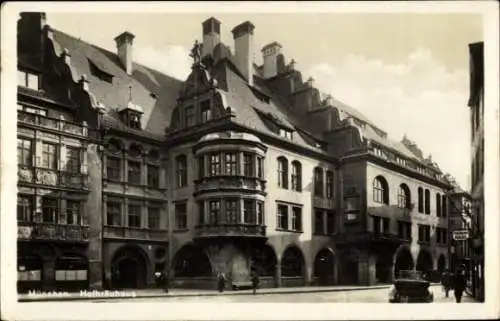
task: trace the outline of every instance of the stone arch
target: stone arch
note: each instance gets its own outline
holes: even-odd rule
[[[112,257],[111,264],[111,287],[116,288],[144,288],[147,283],[147,277],[149,269],[149,260],[147,255],[140,247],[131,245],[126,245],[119,248]]]
[[[386,179],[386,178],[381,175],[377,175],[374,179],[372,183],[373,193],[373,200],[376,202],[382,203],[388,205],[389,205],[389,196],[390,194],[389,185]]]
[[[131,142],[128,147],[127,150],[128,154],[132,157],[136,158],[140,158],[144,153],[145,149],[142,145],[136,142]]]
[[[438,271],[441,273],[446,269],[446,259],[444,255],[442,254],[441,254],[438,259],[437,266]]]
[[[417,259],[416,270],[424,272],[424,273],[433,270],[433,259],[432,254],[428,251],[424,249],[421,249],[418,255]]]
[[[358,267],[360,255],[360,251],[357,249],[350,249],[345,251],[341,254],[340,261],[340,283],[347,285],[358,284],[359,281],[358,276],[358,272],[359,268]]]
[[[335,284],[336,264],[337,265],[335,252],[329,247],[322,247],[316,254],[314,260],[313,275],[316,280],[317,285],[324,286],[331,285]]]
[[[276,270],[278,259],[277,253],[274,247],[270,244],[266,244],[254,247],[251,256],[251,270],[255,271],[258,275],[263,276],[272,277],[276,277]]]
[[[117,154],[121,152],[124,148],[125,146],[123,141],[117,138],[111,137],[113,138],[108,139],[105,146],[108,152],[112,153],[113,154]]]
[[[177,252],[174,257],[172,265],[172,271],[174,277],[192,277],[213,276],[212,265],[208,256],[205,252],[201,247],[194,244],[187,244],[180,248]]]
[[[288,246],[283,252],[281,259],[281,275],[283,276],[296,277],[301,276],[299,277],[304,277],[305,269],[305,258],[301,250],[297,245],[293,244]]]
[[[410,250],[409,247],[405,246],[401,246],[396,252],[394,256],[394,275],[397,279],[398,276],[400,271],[405,270],[413,270],[414,268],[414,260]]]

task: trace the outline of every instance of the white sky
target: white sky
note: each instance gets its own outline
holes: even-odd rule
[[[444,172],[450,172],[464,189],[469,189],[470,157],[470,137],[469,110],[467,106],[469,82],[468,75],[468,43],[483,41],[481,16],[476,14],[344,14],[333,13],[317,14],[230,14],[217,12],[189,14],[123,14],[68,14],[47,12],[47,21],[52,27],[109,50],[115,51],[114,37],[126,30],[136,35],[134,42],[134,60],[184,80],[190,71],[191,60],[188,54],[195,39],[202,40],[201,22],[212,15],[221,21],[222,41],[234,48],[231,30],[240,23],[249,19],[256,26],[254,34],[256,64],[262,62],[260,50],[267,43],[278,40],[283,46],[282,50],[288,62],[292,57],[298,62],[296,68],[302,71],[305,77],[312,76],[316,81],[316,87],[359,110],[397,141],[405,134],[417,143],[426,156],[430,154]]]

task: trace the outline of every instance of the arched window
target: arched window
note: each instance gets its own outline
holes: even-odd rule
[[[282,157],[278,157],[277,162],[278,160],[278,186],[282,188],[287,189],[288,187],[288,162],[286,158],[281,156]]]
[[[398,195],[398,207],[402,208],[411,209],[411,196],[410,191],[407,185],[403,183],[399,186]]]
[[[177,187],[179,188],[187,186],[187,159],[185,155],[178,155],[175,160],[176,166],[176,173]]]
[[[292,190],[299,191],[300,193],[302,186],[301,187],[302,182],[301,171],[302,171],[301,167],[301,163],[297,161],[293,161],[292,164],[292,169],[291,180]]]
[[[427,189],[425,189],[425,214],[430,214],[430,191]]]
[[[378,176],[374,179],[373,184],[373,201],[378,203],[389,204],[389,190],[387,182],[382,176]]]
[[[442,215],[441,210],[441,195],[438,193],[436,193],[436,214],[439,218]]]
[[[424,197],[423,188],[419,187],[418,190],[418,211],[419,213],[423,213],[424,211]]]
[[[324,195],[324,189],[323,185],[324,180],[323,176],[323,169],[319,167],[316,167],[314,170],[314,190],[315,196],[323,197]]]

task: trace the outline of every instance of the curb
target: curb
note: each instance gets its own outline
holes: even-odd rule
[[[138,299],[161,298],[190,297],[228,296],[234,296],[253,295],[252,290],[245,290],[243,291],[220,292],[200,293],[188,293],[172,294],[168,293],[147,295],[131,297],[132,296],[93,296],[85,297],[77,296],[73,297],[71,296],[53,297],[23,298],[18,298],[18,302],[29,302],[70,301],[91,301],[125,299]],[[287,291],[273,291],[265,292],[265,290],[258,291],[257,295],[293,294],[302,293],[314,293],[335,292],[339,292],[343,291],[347,292],[354,291],[369,290],[390,288],[392,285],[385,285],[381,286],[376,286],[352,288],[333,288],[325,289],[307,290],[307,288]]]

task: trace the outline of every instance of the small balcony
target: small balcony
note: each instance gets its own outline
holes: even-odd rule
[[[248,238],[255,238],[266,239],[266,225],[244,224],[218,224],[216,225],[200,225],[196,226],[195,231],[195,238],[201,239],[210,238],[239,238],[243,237]]]
[[[52,118],[44,116],[26,112],[18,110],[18,121],[19,123],[45,129],[53,130],[80,136],[85,136],[93,138],[98,138],[98,133],[96,130],[90,129],[86,126],[61,119]]]
[[[168,237],[168,233],[167,230],[150,229],[130,227],[118,226],[104,226],[104,238],[113,239],[121,239],[144,240],[167,241]]]
[[[77,189],[88,189],[88,176],[87,174],[72,172],[61,171],[50,169],[35,167],[18,166],[18,180],[19,182],[53,186]]]
[[[265,193],[265,181],[261,179],[256,177],[234,176],[211,176],[195,181],[195,194],[199,194],[207,192],[224,190],[227,191],[252,191],[258,193]]]
[[[80,225],[66,225],[42,222],[18,222],[18,240],[31,241],[50,241],[73,242],[85,243],[88,242],[89,232],[89,227]]]

